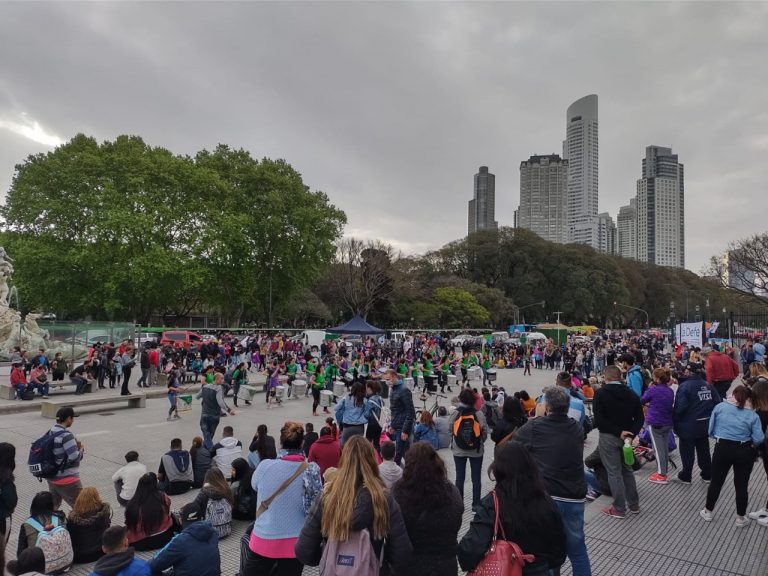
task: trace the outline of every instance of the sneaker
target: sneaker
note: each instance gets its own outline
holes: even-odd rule
[[[687,485],[691,485],[693,481],[682,479],[679,475],[675,477],[675,481],[679,483]]]
[[[748,518],[744,516],[737,516],[735,522],[735,527],[740,528],[747,526],[749,522]]]
[[[602,509],[602,513],[607,516],[619,519],[625,519],[625,513],[620,512],[614,507],[613,506]]]
[[[43,395],[42,398],[45,399],[49,399],[49,396],[47,395]]]
[[[595,500],[601,496],[601,493],[598,492],[593,490],[589,490],[586,495],[586,500],[590,502],[594,501]]]
[[[629,509],[630,512],[635,515],[639,515],[640,513],[640,509],[639,505],[634,505],[636,506],[630,506]]]
[[[166,418],[166,421],[172,421],[172,416],[171,418],[170,416]]]
[[[318,417],[320,415],[316,412],[313,412],[312,416],[314,417]]]
[[[710,484],[711,483],[711,479],[708,479],[702,478],[702,482],[706,484]]]
[[[757,520],[757,522],[759,525],[768,527],[768,517],[762,517]]]
[[[758,520],[762,518],[768,518],[768,511],[764,508],[761,509],[753,512],[748,513],[748,517],[753,520]]]
[[[703,520],[707,522],[711,522],[713,518],[712,512],[711,512],[705,508],[705,509],[700,510],[700,515]]]
[[[648,481],[652,483],[664,485],[668,484],[668,475],[663,475],[659,473],[655,473],[649,476]]]
[[[176,419],[181,419],[181,418],[179,414],[174,414],[173,418]]]

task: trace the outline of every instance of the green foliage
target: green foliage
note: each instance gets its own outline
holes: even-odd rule
[[[432,302],[436,309],[438,315],[439,327],[468,327],[487,326],[490,321],[490,315],[486,309],[478,303],[476,298],[466,290],[453,287],[445,287],[436,289]]]
[[[322,192],[311,192],[298,173],[285,161],[254,160],[248,152],[219,146],[212,152],[202,151],[194,158],[177,156],[162,148],[151,148],[138,137],[120,136],[113,142],[97,143],[95,139],[80,135],[50,153],[31,156],[19,166],[0,214],[5,222],[2,240],[15,261],[14,282],[27,309],[52,310],[65,317],[90,317],[146,321],[151,314],[184,315],[194,310],[221,310],[227,325],[237,325],[243,315],[266,317],[270,291],[276,305],[315,280],[332,258],[346,215],[331,204]]]

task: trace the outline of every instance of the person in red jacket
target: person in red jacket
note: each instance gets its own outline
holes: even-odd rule
[[[706,356],[705,361],[706,381],[716,389],[722,399],[726,400],[726,395],[734,379],[741,373],[738,364],[730,357],[720,352],[718,345],[713,345],[711,350]]]
[[[312,444],[309,452],[308,461],[317,463],[320,470],[322,476],[328,468],[337,467],[341,456],[341,448],[338,440],[334,438],[330,427],[326,426],[321,429],[319,439]]]
[[[17,400],[22,400],[23,393],[33,388],[27,383],[23,367],[23,363],[20,361],[13,361],[12,368],[10,374],[10,384],[15,390]]]

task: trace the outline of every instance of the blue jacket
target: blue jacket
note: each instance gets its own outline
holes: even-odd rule
[[[728,402],[721,402],[713,410],[709,424],[709,436],[715,438],[743,442],[751,441],[756,445],[762,443],[764,439],[764,435],[759,417],[752,409],[740,408]]]
[[[436,451],[440,449],[437,431],[435,427],[430,427],[420,422],[415,428],[414,435],[414,442],[423,441],[429,442]]]
[[[721,399],[717,391],[703,379],[697,377],[684,380],[679,386],[674,400],[673,414],[674,430],[679,437],[691,439],[698,438],[706,438],[708,435],[709,419],[716,405],[720,403]]]
[[[408,434],[412,434],[415,420],[415,410],[413,404],[413,399],[411,391],[405,386],[402,379],[398,379],[397,384],[392,387],[390,397],[391,427],[396,431]]]
[[[217,532],[208,521],[197,521],[184,528],[182,532],[174,537],[163,549],[156,554],[149,564],[153,574],[159,574],[172,567],[174,576],[220,576],[221,572],[219,550],[218,546],[219,538]]]
[[[640,365],[634,365],[627,371],[626,382],[629,387],[638,397],[642,396],[643,383],[642,368]]]
[[[355,399],[348,395],[346,396],[337,404],[335,413],[337,421],[345,425],[362,425],[367,424],[371,409],[371,406],[367,399],[364,399],[362,407],[355,405]]]
[[[146,561],[134,557],[134,548],[129,548],[124,551],[103,556],[95,564],[94,569],[90,576],[150,576],[151,573],[149,565]]]

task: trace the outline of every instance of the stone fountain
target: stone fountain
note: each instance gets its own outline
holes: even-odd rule
[[[19,305],[16,287],[9,288],[8,283],[14,270],[13,261],[7,254],[4,248],[0,246],[0,360],[9,360],[13,347],[18,346],[23,350],[27,350],[29,357],[37,353],[37,349],[43,349],[50,358],[57,352],[61,352],[63,357],[70,361],[83,357],[86,353],[86,349],[82,346],[76,346],[51,339],[48,331],[43,329],[37,324],[40,314],[28,313],[22,323],[22,316],[18,309]],[[14,297],[16,308],[10,307]]]

